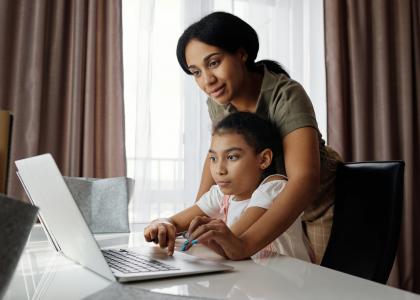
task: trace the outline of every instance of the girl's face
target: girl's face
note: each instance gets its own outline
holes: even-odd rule
[[[252,194],[258,186],[261,180],[262,171],[271,163],[271,156],[267,156],[267,151],[271,154],[271,150],[266,149],[257,155],[252,147],[248,145],[242,135],[235,133],[225,133],[221,134],[215,133],[212,137],[211,145],[208,156],[210,163],[210,168],[213,179],[225,195],[235,195],[238,200],[245,200],[251,198]]]
[[[193,75],[198,85],[207,95],[218,103],[224,105],[229,103],[237,98],[244,84],[244,75],[247,70],[245,64],[247,57],[244,51],[239,50],[234,54],[229,53],[217,47],[206,44],[194,39],[187,44],[185,51],[186,60],[189,70]]]

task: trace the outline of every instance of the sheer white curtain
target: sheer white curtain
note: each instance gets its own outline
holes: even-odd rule
[[[126,140],[128,175],[135,178],[136,184],[130,207],[130,221],[135,222],[143,222],[158,217],[168,216],[193,203],[199,183],[203,163],[209,144],[211,126],[205,102],[206,97],[198,88],[191,77],[184,74],[177,62],[175,52],[177,39],[187,26],[210,12],[222,10],[233,13],[242,18],[252,25],[259,35],[260,45],[259,59],[267,58],[279,61],[289,72],[292,77],[303,84],[314,104],[321,132],[326,133],[325,80],[323,38],[323,0],[231,0],[186,0],[182,1],[164,0],[123,0],[124,69],[126,120]]]

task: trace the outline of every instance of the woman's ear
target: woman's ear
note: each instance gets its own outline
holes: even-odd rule
[[[245,63],[246,62],[248,58],[248,55],[245,51],[241,57],[243,62]]]
[[[260,152],[259,157],[260,155],[260,168],[263,170],[267,169],[270,166],[273,159],[273,154],[272,150],[267,148]]]
[[[239,48],[237,52],[238,53],[240,58],[244,63],[246,62],[248,58],[248,54],[243,48]]]

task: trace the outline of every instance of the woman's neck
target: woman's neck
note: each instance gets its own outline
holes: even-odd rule
[[[257,103],[261,88],[263,76],[264,75],[257,72],[253,72],[249,71],[244,79],[242,92],[238,95],[239,96],[230,102],[238,111],[244,112],[243,111],[255,113]]]

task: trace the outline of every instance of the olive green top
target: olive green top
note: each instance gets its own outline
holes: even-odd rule
[[[260,94],[257,101],[256,110],[256,114],[268,120],[276,126],[282,138],[292,131],[304,127],[313,127],[318,131],[321,165],[321,186],[318,198],[305,210],[303,219],[307,221],[312,221],[320,217],[334,202],[334,194],[335,171],[340,158],[338,154],[330,148],[326,146],[318,127],[313,106],[308,96],[302,86],[297,82],[282,74],[276,74],[269,71],[264,66],[264,74]],[[220,105],[212,99],[208,97],[207,104],[210,117],[214,125],[224,117],[238,110],[232,104]],[[288,175],[285,169],[283,151],[280,151],[280,159],[278,159],[277,172]],[[282,144],[279,140],[280,148],[282,150]]]

